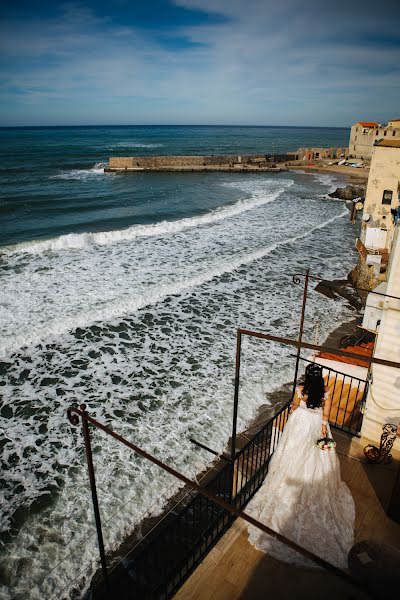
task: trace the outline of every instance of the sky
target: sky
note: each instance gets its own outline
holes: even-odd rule
[[[391,118],[400,118],[400,0],[337,0],[331,3],[320,0],[124,0],[65,2],[38,0],[13,0],[0,6],[0,125],[195,124],[319,126],[347,126],[358,120],[386,121]]]

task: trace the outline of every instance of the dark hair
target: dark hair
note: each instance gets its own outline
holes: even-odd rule
[[[303,392],[307,397],[307,408],[318,408],[322,405],[325,391],[325,386],[322,374],[322,368],[318,364],[312,363],[306,366],[304,382],[302,386],[303,388]]]

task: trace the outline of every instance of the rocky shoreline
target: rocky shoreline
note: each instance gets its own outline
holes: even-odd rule
[[[342,297],[348,302],[350,306],[358,311],[360,311],[363,305],[363,301],[354,285],[351,276],[350,272],[347,279],[329,280],[323,280],[318,283],[315,290],[329,298],[335,299],[338,297]]]
[[[347,200],[352,201],[358,199],[364,199],[366,191],[366,184],[349,184],[344,187],[338,188],[333,192],[328,194],[329,197],[343,200]]]

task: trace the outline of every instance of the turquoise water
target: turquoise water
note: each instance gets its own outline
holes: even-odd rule
[[[1,145],[0,353],[1,543],[2,572],[0,598],[68,598],[74,576],[84,588],[98,564],[92,513],[80,433],[69,424],[65,412],[72,402],[87,403],[90,413],[192,478],[210,462],[210,456],[190,443],[191,436],[222,452],[231,429],[236,327],[241,326],[292,337],[297,336],[302,292],[290,276],[309,267],[315,273],[334,278],[345,277],[356,260],[353,252],[355,232],[345,203],[326,197],[344,179],[335,175],[295,173],[154,173],[104,174],[102,165],[111,154],[253,152],[267,151],[272,139],[280,151],[308,145],[345,145],[347,130],[279,128],[97,127],[93,128],[0,129]],[[178,486],[171,478],[100,435],[94,435],[96,475],[107,550],[114,548],[146,512],[156,514]],[[243,349],[239,428],[243,428],[270,392],[293,376],[291,350],[246,340]],[[312,339],[317,328],[321,340],[339,322],[353,315],[346,303],[326,298],[310,290],[305,335]]]

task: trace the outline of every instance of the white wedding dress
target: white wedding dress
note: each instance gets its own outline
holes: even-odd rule
[[[316,446],[316,442],[321,436],[322,408],[308,409],[299,388],[296,389],[301,404],[289,417],[278,445],[271,459],[268,474],[262,486],[246,508],[245,512],[296,543],[340,568],[347,568],[348,553],[354,542],[355,505],[350,490],[341,479],[340,464],[335,449],[322,450]],[[301,566],[316,567],[314,563],[280,542],[249,524],[249,541],[258,548],[280,560]]]

